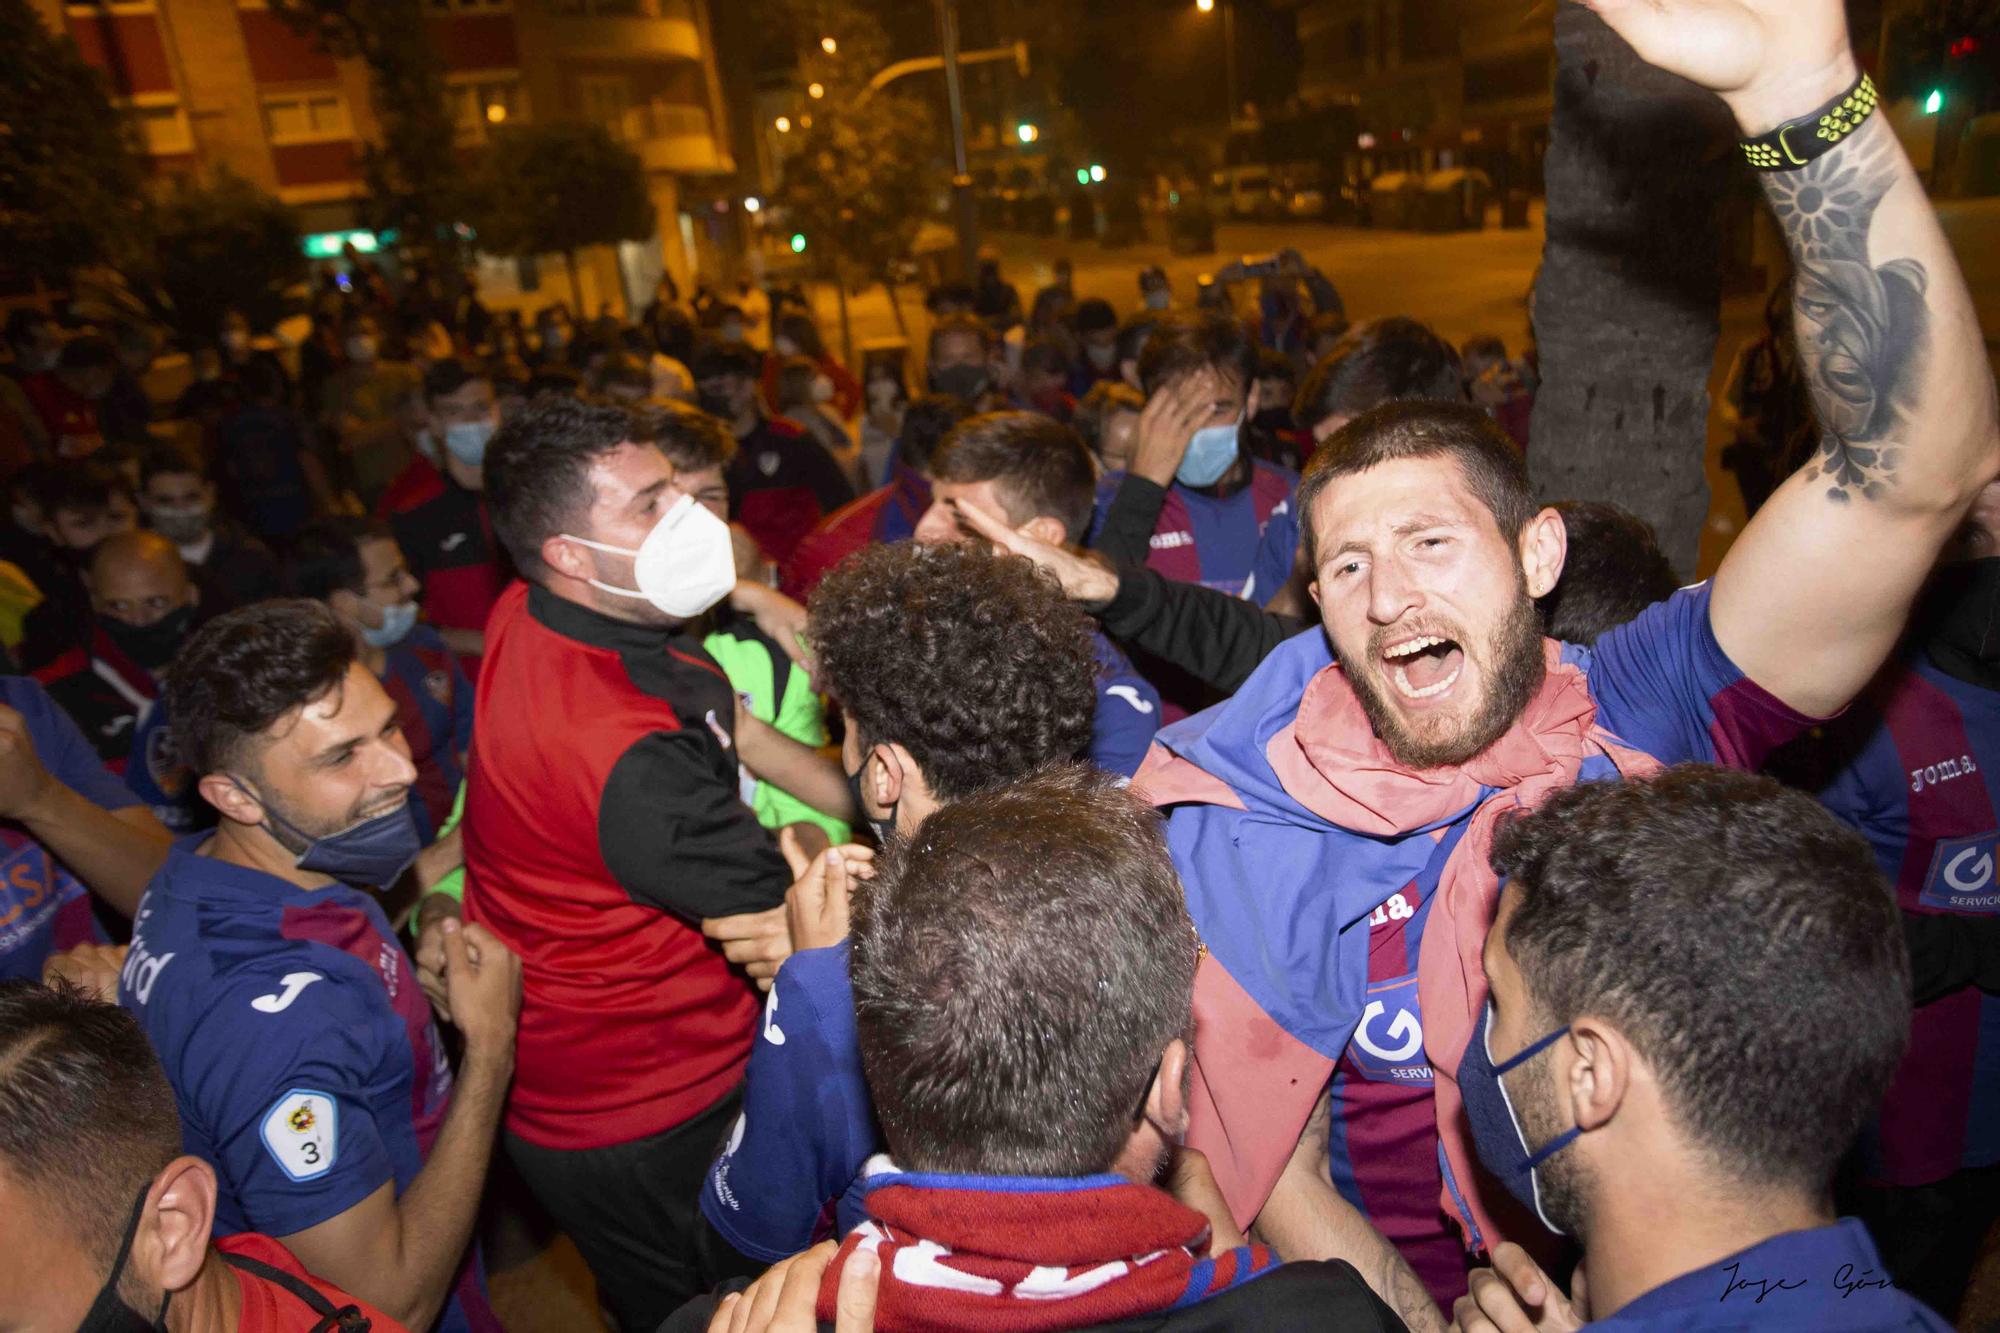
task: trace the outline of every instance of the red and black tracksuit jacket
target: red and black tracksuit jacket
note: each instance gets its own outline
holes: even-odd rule
[[[658,1134],[706,1110],[741,1082],[760,1004],[752,984],[700,933],[700,920],[780,905],[791,878],[773,842],[741,798],[732,733],[734,694],[719,668],[687,633],[613,620],[532,585],[516,583],[502,595],[487,625],[465,819],[466,917],[490,928],[523,959],[524,994],[507,1128],[533,1145],[564,1150],[606,1147]]]

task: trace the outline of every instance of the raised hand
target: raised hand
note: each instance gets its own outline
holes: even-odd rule
[[[999,550],[1026,557],[1056,577],[1066,596],[1090,606],[1107,603],[1118,593],[1120,575],[1096,557],[1019,533],[997,518],[969,505],[954,504],[953,508],[962,527],[978,535]]]
[[[1763,133],[1784,120],[1807,114],[1845,90],[1856,77],[1841,0],[1582,0],[1650,63],[1722,95],[1747,133]]]

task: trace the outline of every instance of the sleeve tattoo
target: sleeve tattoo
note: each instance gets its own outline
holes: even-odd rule
[[[1763,174],[1763,183],[1794,258],[1794,316],[1800,356],[1818,420],[1820,448],[1804,472],[1826,481],[1828,499],[1879,498],[1893,481],[1899,452],[1912,417],[1929,328],[1925,267],[1913,259],[1896,259],[1875,267],[1868,257],[1868,236],[1876,209],[1899,178],[1893,138],[1879,120],[1798,171]]]

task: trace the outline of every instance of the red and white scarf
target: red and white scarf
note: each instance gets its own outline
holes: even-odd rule
[[[883,1333],[1033,1332],[1093,1326],[1198,1302],[1277,1267],[1278,1259],[1262,1245],[1245,1246],[1210,1258],[1208,1220],[1162,1191],[1111,1175],[1058,1179],[902,1173],[881,1157],[870,1162],[866,1220],[847,1236],[824,1275],[817,1317],[832,1322],[840,1273],[849,1256],[866,1247],[881,1260],[875,1327]]]

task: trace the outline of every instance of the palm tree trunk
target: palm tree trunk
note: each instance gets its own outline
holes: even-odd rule
[[[1622,504],[1652,523],[1677,571],[1692,576],[1709,501],[1705,467],[1709,376],[1718,332],[1722,245],[1716,207],[1734,163],[1731,122],[1714,96],[1646,64],[1592,12],[1564,0],[1555,19],[1557,65],[1551,142],[1546,162],[1548,208],[1545,253],[1533,296],[1533,319],[1542,379],[1532,418],[1529,465],[1537,490],[1547,499],[1607,500]]]

